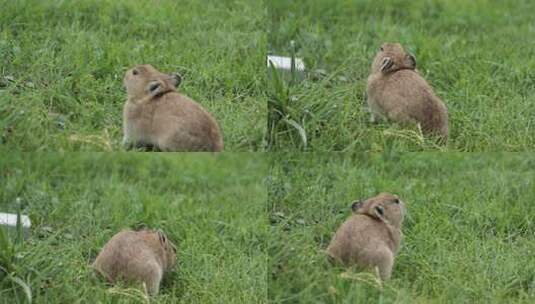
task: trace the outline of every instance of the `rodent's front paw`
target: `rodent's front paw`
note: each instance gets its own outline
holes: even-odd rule
[[[386,72],[387,71],[394,65],[394,61],[389,57],[385,57],[382,62],[380,69],[382,72]]]

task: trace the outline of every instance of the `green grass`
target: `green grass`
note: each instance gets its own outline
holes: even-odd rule
[[[451,153],[361,154],[351,156],[342,154],[294,154],[277,154],[273,157],[268,192],[271,226],[268,252],[270,256],[268,294],[272,303],[532,303],[535,299],[535,206],[533,202],[535,195],[535,156],[531,154],[473,154]],[[372,196],[383,191],[397,193],[406,203],[408,213],[403,226],[404,240],[395,263],[392,280],[380,288],[369,274],[351,272],[343,276],[344,268],[331,266],[323,253],[336,229],[351,214],[350,205],[353,200]]]
[[[271,83],[269,90],[271,109],[268,136],[270,150],[358,151],[381,151],[391,149],[403,151],[439,150],[458,151],[531,151],[535,146],[535,40],[531,39],[534,29],[532,13],[535,9],[535,2],[530,0],[508,1],[474,0],[410,1],[388,0],[307,0],[295,1],[275,0],[269,2],[268,54],[291,55],[290,41],[295,40],[296,56],[303,58],[307,67],[307,77],[300,83],[280,88]],[[405,127],[384,123],[376,125],[369,123],[369,114],[365,105],[365,88],[372,60],[382,42],[401,42],[416,57],[418,68],[450,109],[450,139],[446,146],[436,146],[432,140],[422,138],[416,127]],[[286,104],[285,111],[274,112],[282,104]],[[307,145],[303,142],[303,130],[306,135]],[[289,120],[296,122],[299,126],[288,124]]]
[[[184,77],[179,90],[197,101],[212,113],[221,126],[227,151],[249,151],[263,149],[266,125],[265,60],[266,33],[265,28],[265,10],[261,1],[235,0],[191,1],[76,0],[72,1],[0,0],[0,143],[14,150],[34,151],[38,150],[59,151],[99,151],[122,150],[122,108],[127,96],[121,84],[125,70],[137,64],[149,63],[163,71],[178,72]]]
[[[179,263],[165,280],[155,303],[528,303],[535,302],[535,154],[456,153],[535,150],[535,77],[534,0],[447,0],[406,1],[396,0],[202,0],[49,0],[0,0],[0,212],[29,214],[33,224],[28,238],[21,241],[21,233],[0,234],[0,303],[69,303],[144,303],[148,301],[136,285],[107,285],[88,267],[108,239],[123,228],[162,228],[179,247]],[[223,131],[226,151],[270,151],[274,154],[158,154],[122,153],[122,108],[127,96],[121,84],[125,70],[143,62],[183,76],[179,91],[194,99],[215,116]],[[372,59],[382,42],[400,42],[416,56],[418,68],[450,109],[450,139],[444,147],[421,135],[416,127],[388,123],[370,124],[364,93]],[[395,266],[392,280],[381,286],[370,274],[350,272],[327,263],[323,252],[337,227],[350,215],[349,202],[384,191],[396,193],[407,203],[409,213],[404,224],[405,238]],[[307,68],[304,77],[288,77],[265,67],[265,54],[303,57]]]
[[[8,156],[4,152],[0,162],[0,212],[17,212],[16,197],[20,198],[23,215],[28,213],[32,221],[32,228],[28,239],[16,247],[9,275],[19,278],[31,288],[33,303],[144,303],[143,295],[136,287],[123,284],[113,287],[108,285],[94,274],[90,265],[104,244],[117,232],[124,228],[145,226],[162,229],[178,246],[178,265],[167,277],[154,303],[266,303],[266,255],[267,227],[265,177],[267,173],[267,162],[252,154],[164,154],[150,155],[118,153],[17,154]],[[0,266],[0,303],[25,303],[23,289],[11,280],[7,280]],[[6,249],[0,247],[0,258]]]

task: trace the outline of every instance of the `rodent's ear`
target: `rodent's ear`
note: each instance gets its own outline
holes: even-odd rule
[[[376,205],[378,206],[375,206],[374,211],[377,217],[381,219],[384,218],[384,207],[380,205]]]
[[[157,232],[160,243],[163,245],[167,242],[167,239],[164,233],[160,230],[157,231]]]
[[[161,85],[162,84],[158,81],[151,81],[147,86],[147,90],[149,93],[153,93],[158,90],[158,89]]]
[[[389,70],[394,64],[393,60],[389,57],[384,57],[380,68],[380,71],[385,72]]]
[[[405,57],[405,61],[407,65],[413,69],[417,68],[416,67],[416,60],[414,55],[410,53],[407,53]]]
[[[351,206],[352,212],[356,212],[363,206],[363,202],[362,200],[358,200],[351,203],[353,204]]]
[[[163,93],[163,89],[162,82],[158,80],[153,80],[155,81],[150,81],[148,85],[147,86],[147,92],[152,95],[155,96],[159,95],[159,94]]]
[[[173,83],[174,86],[177,87],[181,84],[182,78],[180,74],[176,73],[172,74],[171,75],[171,76]]]

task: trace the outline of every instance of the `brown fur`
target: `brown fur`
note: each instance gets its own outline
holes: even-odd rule
[[[346,266],[356,265],[365,269],[371,269],[378,268],[380,279],[387,280],[390,278],[394,261],[395,255],[399,248],[402,236],[401,231],[401,227],[404,216],[404,204],[397,196],[387,193],[382,193],[377,196],[368,199],[363,202],[355,202],[352,207],[353,211],[353,215],[342,224],[333,237],[326,251],[330,257]]]
[[[176,262],[176,248],[171,241],[166,238],[165,234],[159,231],[143,230],[139,231],[125,230],[120,232],[111,238],[102,249],[92,266],[96,271],[106,278],[109,282],[113,283],[119,280],[141,282],[145,284],[150,295],[157,295],[164,272],[173,268]]]
[[[176,87],[180,82],[180,78],[175,75],[169,75],[160,72],[150,65],[141,65],[133,68],[125,73],[124,82],[127,92],[128,98],[123,111],[124,144],[128,146],[151,146],[163,151],[209,151],[218,152],[223,150],[223,142],[219,126],[212,116],[197,103],[189,98],[177,92]]]
[[[368,79],[367,88],[367,101],[372,113],[372,121],[379,117],[400,123],[419,123],[425,133],[437,135],[446,140],[448,136],[448,113],[445,104],[434,93],[432,88],[420,75],[416,69],[416,62],[413,56],[405,51],[399,43],[384,43],[372,63],[371,73]]]

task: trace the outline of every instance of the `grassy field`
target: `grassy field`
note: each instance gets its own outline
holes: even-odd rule
[[[508,1],[474,0],[409,1],[389,0],[305,0],[295,1],[275,0],[269,2],[268,54],[292,55],[291,41],[295,40],[295,56],[303,58],[307,67],[307,74],[303,82],[277,86],[273,80],[269,88],[270,114],[268,136],[270,150],[361,151],[383,151],[391,148],[400,151],[441,150],[456,151],[531,151],[535,145],[535,39],[531,39],[534,29],[532,13],[535,9],[535,2],[530,0]],[[448,106],[450,115],[450,140],[446,146],[436,146],[433,141],[423,138],[415,126],[406,128],[385,123],[374,125],[369,122],[369,114],[365,106],[365,90],[372,59],[383,42],[400,42],[416,56],[418,68]]]
[[[527,154],[475,154],[447,153],[365,154],[352,156],[332,154],[279,154],[274,157],[269,182],[268,198],[271,215],[271,235],[268,251],[270,256],[268,294],[272,303],[533,303],[535,298],[535,206],[532,201],[535,196],[535,156]],[[396,193],[406,202],[408,213],[403,226],[404,240],[396,261],[392,279],[381,288],[368,273],[345,272],[344,268],[330,266],[323,252],[338,226],[350,215],[350,205],[353,200],[372,196],[383,191]]]
[[[0,143],[12,149],[30,151],[42,150],[55,151],[101,151],[122,150],[122,108],[127,96],[121,84],[125,70],[135,64],[149,63],[163,71],[180,73],[183,77],[180,91],[196,100],[215,116],[223,130],[226,151],[249,151],[263,149],[266,125],[265,60],[266,32],[265,10],[261,1],[237,0],[191,1],[154,0],[148,1],[116,0],[76,0],[72,1],[0,0],[0,136]]]
[[[268,226],[266,214],[266,191],[264,180],[268,170],[267,162],[252,154],[196,155],[189,154],[171,155],[111,154],[68,153],[64,154],[22,154],[0,158],[0,211],[17,212],[16,198],[20,196],[23,214],[29,214],[33,224],[29,238],[17,247],[13,259],[13,275],[21,279],[31,288],[33,303],[145,303],[142,293],[133,286],[122,284],[116,287],[108,286],[94,274],[89,266],[107,240],[122,228],[146,226],[153,228],[162,228],[178,246],[178,266],[168,275],[154,303],[266,303],[266,253]],[[0,303],[25,303],[23,290],[7,278],[0,267]]]

